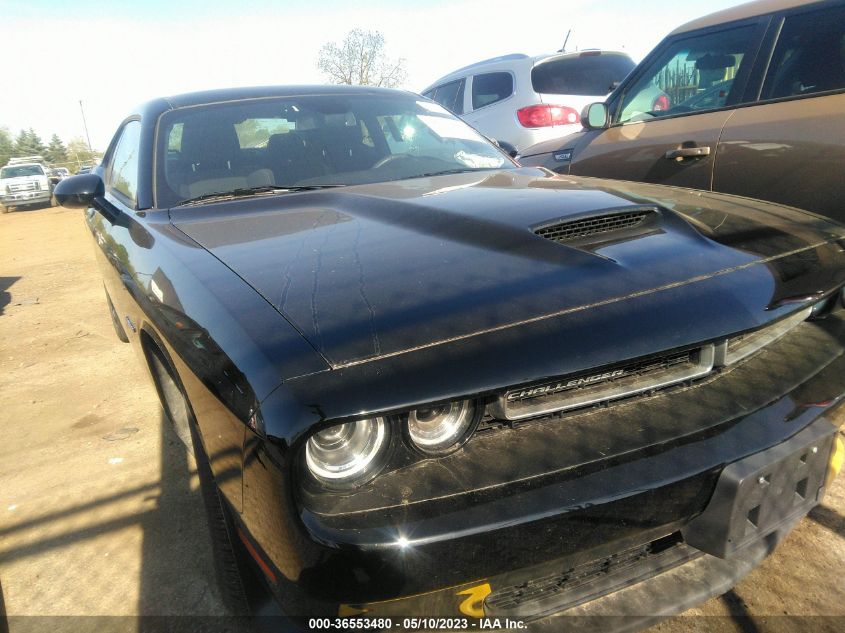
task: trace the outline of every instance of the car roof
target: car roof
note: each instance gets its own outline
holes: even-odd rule
[[[815,4],[823,0],[757,0],[713,13],[689,22],[675,29],[670,35],[678,34],[740,20],[754,17],[787,9]]]
[[[442,83],[465,76],[488,67],[498,67],[504,65],[513,67],[524,65],[533,66],[550,61],[567,58],[578,58],[585,54],[618,55],[629,57],[628,53],[622,51],[599,49],[584,49],[577,51],[548,53],[535,56],[529,56],[521,53],[504,55],[476,62],[447,73],[429,84],[420,92],[424,92]]]
[[[311,95],[351,95],[360,94],[401,95],[408,96],[409,92],[401,90],[364,86],[332,85],[294,85],[290,86],[265,86],[230,88],[195,92],[171,96],[164,98],[172,108],[178,108],[240,100]]]

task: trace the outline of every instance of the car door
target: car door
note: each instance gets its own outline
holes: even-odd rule
[[[646,59],[608,103],[611,119],[609,128],[587,136],[574,153],[569,173],[620,179],[668,184],[703,189],[710,189],[717,142],[723,127],[733,114],[733,107],[740,99],[758,51],[767,20],[756,19],[724,27],[682,34],[668,39]]]
[[[839,2],[825,7],[788,13],[772,25],[779,34],[760,92],[758,104],[738,110],[725,126],[719,145],[713,182],[713,190],[769,200],[810,210],[845,223],[845,180],[841,166],[845,164],[845,3]]]

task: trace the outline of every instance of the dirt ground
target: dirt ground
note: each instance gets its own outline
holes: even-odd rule
[[[166,424],[150,380],[129,346],[118,342],[110,322],[92,244],[79,211],[48,208],[0,214],[0,584],[8,622],[0,618],[0,633],[32,630],[32,615],[219,615],[224,611],[214,580],[209,540],[193,461]],[[659,632],[720,630],[756,633],[772,630],[845,631],[845,477],[840,476],[822,505],[811,513],[768,560],[731,592],[652,629]],[[125,618],[129,630],[141,630],[134,618]],[[773,618],[780,615],[837,617]]]

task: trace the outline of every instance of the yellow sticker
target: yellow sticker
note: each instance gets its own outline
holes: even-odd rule
[[[829,466],[833,473],[831,480],[842,470],[843,464],[845,461],[845,444],[840,436],[838,434],[834,439],[834,444],[830,459]]]
[[[355,607],[351,605],[344,604],[340,604],[338,611],[338,616],[343,617],[351,617],[367,613],[370,609]]]
[[[484,600],[492,591],[488,582],[483,584],[478,585],[457,593],[456,595],[462,596],[464,595],[469,596],[459,605],[459,610],[467,616],[479,618],[484,616],[483,604]]]

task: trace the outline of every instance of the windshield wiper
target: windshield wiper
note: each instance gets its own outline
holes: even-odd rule
[[[344,184],[321,184],[317,185],[290,186],[272,185],[265,185],[253,187],[239,188],[224,192],[214,192],[205,194],[179,202],[175,206],[185,206],[205,202],[220,200],[227,200],[242,197],[246,197],[270,193],[276,194],[306,191],[347,186]]]
[[[419,178],[462,173],[494,169],[498,169],[500,168],[488,167],[476,168],[467,167],[463,168],[458,168],[424,173],[411,176],[408,178]]]

